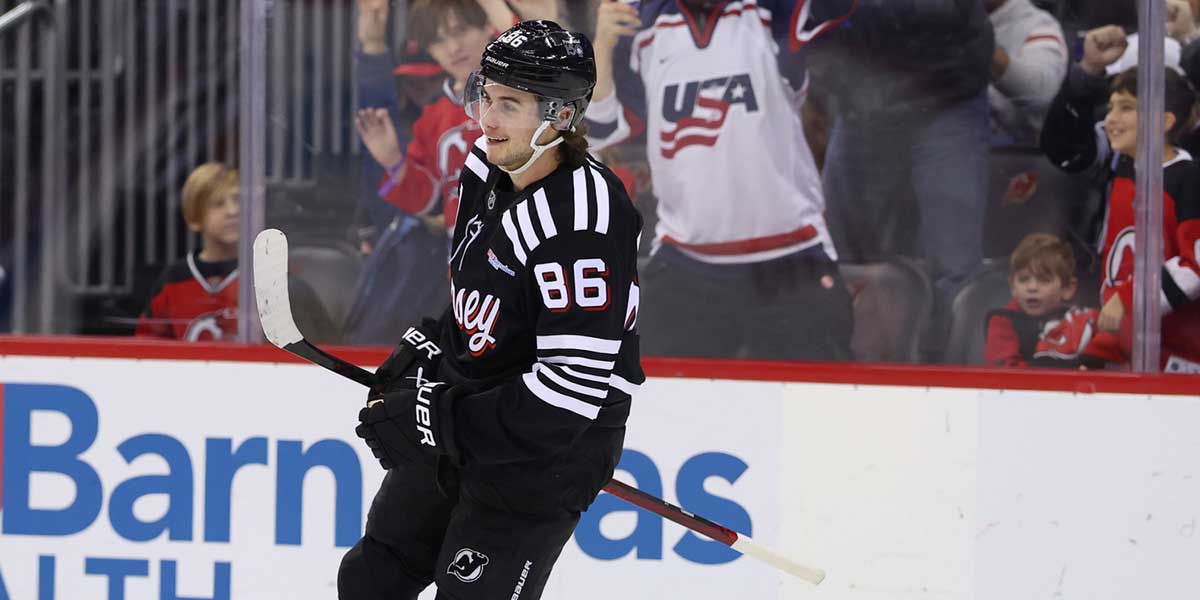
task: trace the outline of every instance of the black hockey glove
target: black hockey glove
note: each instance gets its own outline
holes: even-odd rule
[[[454,437],[453,402],[467,390],[462,386],[451,387],[441,382],[426,383],[417,390],[402,389],[393,391],[371,401],[359,414],[360,423],[354,431],[364,440],[386,470],[407,462],[427,463],[431,456],[446,455],[458,463],[459,451]]]
[[[436,369],[443,353],[437,344],[440,325],[438,321],[426,318],[417,326],[409,327],[398,345],[376,371],[376,383],[368,392],[368,402],[389,392],[399,390],[415,390],[425,383],[436,379]]]

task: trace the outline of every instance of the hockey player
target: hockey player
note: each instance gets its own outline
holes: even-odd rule
[[[641,322],[647,353],[683,356],[842,360],[850,358],[849,343],[852,320],[850,298],[838,276],[835,251],[826,227],[820,177],[806,141],[796,106],[802,101],[808,80],[797,48],[838,23],[836,19],[808,29],[810,2],[790,0],[648,0],[636,7],[607,0],[598,9],[596,47],[599,82],[588,122],[593,145],[603,148],[637,137],[643,128],[648,129],[646,150],[657,200],[658,221],[653,256],[644,273],[644,294],[652,300]]]
[[[487,47],[479,70],[469,80],[464,103],[484,134],[471,150],[460,180],[460,203],[449,264],[452,304],[438,323],[429,320],[411,329],[377,374],[382,383],[371,391],[356,430],[388,471],[368,515],[365,535],[342,561],[337,584],[341,600],[412,599],[433,582],[441,599],[539,598],[551,569],[581,515],[609,479],[620,456],[631,397],[644,378],[638,360],[636,246],[642,221],[612,171],[590,157],[577,127],[592,96],[596,72],[590,41],[547,20],[519,23]]]

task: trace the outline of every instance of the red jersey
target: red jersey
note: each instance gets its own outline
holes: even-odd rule
[[[447,231],[453,233],[459,198],[459,177],[471,148],[482,133],[478,124],[467,116],[461,103],[450,95],[451,91],[447,84],[447,94],[434,103],[426,106],[413,127],[413,139],[407,149],[405,160],[400,164],[405,168],[402,180],[396,181],[392,178],[400,173],[400,167],[385,177],[379,192],[380,197],[408,213],[420,215],[435,213],[440,201],[441,211],[445,216]]]
[[[1165,262],[1162,274],[1162,289],[1159,295],[1163,313],[1162,332],[1162,360],[1166,365],[1172,357],[1195,363],[1200,362],[1200,303],[1195,301],[1200,295],[1200,266],[1196,260],[1200,250],[1200,167],[1187,152],[1178,149],[1178,156],[1164,166],[1163,244]],[[1102,306],[1114,295],[1119,295],[1125,308],[1125,316],[1118,342],[1126,357],[1130,356],[1133,304],[1134,238],[1134,204],[1135,193],[1134,170],[1131,161],[1122,160],[1116,171],[1109,195],[1104,240],[1104,270],[1102,288]]]
[[[1067,306],[1039,318],[1023,313],[1015,298],[1004,308],[993,311],[988,315],[986,332],[985,363],[990,366],[1075,368],[1081,365],[1098,365],[1105,357],[1090,356],[1090,344],[1095,334],[1098,310]]]
[[[210,341],[233,340],[237,332],[236,308],[238,304],[237,259],[213,263],[198,260],[195,254],[189,254],[186,259],[169,265],[158,283],[147,307],[140,317],[135,334],[140,337],[152,337],[193,341]]]

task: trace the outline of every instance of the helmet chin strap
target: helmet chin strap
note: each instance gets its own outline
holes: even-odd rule
[[[543,121],[531,138],[529,145],[533,152],[529,159],[520,167],[514,170],[510,170],[503,167],[499,168],[511,176],[521,174],[534,164],[546,151],[551,149],[563,142],[564,138],[560,136],[551,142],[540,146],[537,141],[544,132],[552,123],[549,121]]]

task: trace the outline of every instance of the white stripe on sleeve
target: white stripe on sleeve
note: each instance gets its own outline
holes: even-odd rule
[[[486,182],[488,175],[488,170],[485,164],[474,153],[468,153],[465,165],[481,180]]]
[[[504,230],[511,243],[515,255],[522,265],[526,264],[527,257],[514,224],[512,220],[511,213],[506,211],[503,216],[501,222]]]
[[[599,171],[595,169],[591,170],[596,192],[597,212],[597,219],[596,232],[603,234],[607,234],[609,223],[609,194],[608,185]]]
[[[610,381],[610,386],[631,396],[632,398],[641,386],[638,384],[634,384],[617,375],[613,374]]]
[[[555,237],[557,232],[552,215],[548,206],[548,200],[544,188],[537,190],[534,194],[534,201],[542,231],[546,240]]]
[[[520,227],[520,231],[526,243],[528,250],[532,253],[540,244],[540,239],[537,235],[533,227],[530,214],[528,201],[522,201],[517,207],[517,220]]]
[[[540,373],[556,384],[570,391],[603,400],[607,395],[607,389],[602,390],[590,387],[568,380],[558,373],[553,367],[540,363],[535,363],[532,370],[536,373]]]
[[[621,340],[613,340],[588,336],[576,335],[551,335],[547,336],[537,336],[537,350],[563,349],[582,350],[599,353],[614,355],[620,351]]]
[[[553,406],[564,409],[594,421],[598,415],[600,407],[560,393],[551,389],[539,380],[536,372],[532,371],[524,374],[522,379],[527,389],[541,400]]]
[[[587,225],[589,213],[588,208],[588,197],[586,183],[585,167],[580,167],[573,172],[574,202],[574,230],[579,231],[587,229]]]
[[[554,356],[546,357],[539,359],[543,362],[558,364],[573,365],[610,371],[615,367],[615,361],[603,361],[589,358],[573,356],[561,356]]]
[[[594,381],[605,385],[609,385],[611,376],[602,376],[583,372],[568,366],[560,366],[561,371],[566,374],[576,378]]]

